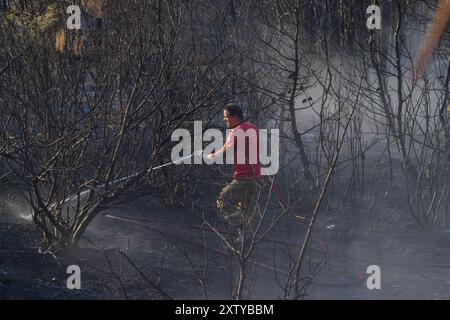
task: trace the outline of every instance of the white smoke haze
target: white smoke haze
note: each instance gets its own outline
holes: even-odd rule
[[[27,223],[32,223],[32,209],[27,200],[22,197],[17,191],[4,191],[4,190],[0,192],[0,214],[5,215],[11,215],[18,218]]]

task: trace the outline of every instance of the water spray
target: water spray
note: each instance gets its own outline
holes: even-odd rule
[[[177,164],[183,161],[191,158],[194,156],[201,156],[204,150],[199,150],[189,155],[173,161],[151,168],[146,171],[148,173],[165,167],[169,166],[173,164]],[[111,181],[108,185],[112,185],[116,184],[120,182],[129,180],[139,175],[141,173],[136,173],[131,175]],[[107,183],[105,183],[95,187],[93,188],[95,189],[102,188],[106,187]],[[92,190],[85,190],[79,194],[80,197],[86,194]],[[64,203],[66,203],[72,200],[76,195],[75,195],[64,201]],[[52,207],[56,204],[54,204],[50,207]]]

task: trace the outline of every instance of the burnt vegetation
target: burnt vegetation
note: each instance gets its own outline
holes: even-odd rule
[[[417,0],[373,1],[248,0],[196,1],[187,0],[69,1],[39,0],[2,0],[0,6],[0,188],[18,190],[32,207],[32,222],[41,235],[41,251],[55,255],[78,244],[94,219],[112,208],[148,199],[156,199],[166,207],[192,211],[219,241],[227,245],[230,239],[211,220],[207,212],[214,202],[210,185],[226,182],[217,167],[202,165],[175,165],[152,169],[171,161],[172,133],[179,128],[193,129],[193,121],[203,121],[203,129],[222,127],[222,108],[228,101],[243,101],[247,118],[261,128],[280,129],[280,169],[277,175],[267,179],[257,207],[248,247],[231,250],[233,282],[231,296],[236,299],[252,297],[256,262],[251,256],[272,231],[291,221],[301,237],[296,248],[284,244],[285,263],[278,265],[276,257],[271,267],[285,299],[301,299],[315,275],[324,267],[327,256],[326,246],[311,258],[311,244],[314,240],[314,224],[318,215],[336,215],[360,227],[376,230],[381,220],[380,213],[388,204],[402,209],[402,220],[411,218],[426,230],[448,229],[450,165],[450,145],[448,88],[450,76],[448,54],[449,34],[445,33],[428,69],[414,82],[410,76],[418,42],[437,7],[435,2]],[[202,290],[204,298],[208,298],[205,269],[199,268],[182,241],[171,243],[185,258]],[[382,30],[368,30],[366,9],[371,3],[382,7]],[[82,9],[82,30],[68,30],[66,8],[75,3]],[[164,298],[170,298],[156,279],[145,279]],[[125,252],[121,252],[125,259],[134,264]]]

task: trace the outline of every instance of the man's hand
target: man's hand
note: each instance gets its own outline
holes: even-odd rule
[[[207,156],[208,159],[212,159],[225,153],[226,151],[226,146],[223,146],[221,149],[217,150],[215,150],[209,154]]]

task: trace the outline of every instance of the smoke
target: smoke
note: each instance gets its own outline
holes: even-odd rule
[[[7,190],[9,191],[4,191],[0,192],[0,214],[7,218],[14,218],[18,219],[23,222],[28,223],[32,223],[32,211],[31,207],[26,200],[20,194],[15,191]]]

